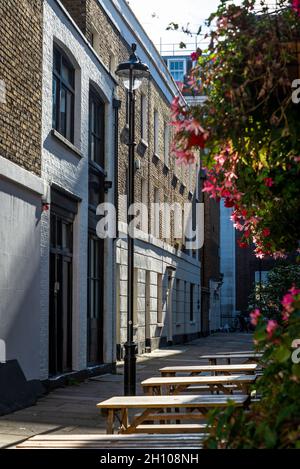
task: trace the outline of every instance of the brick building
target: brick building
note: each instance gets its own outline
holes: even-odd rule
[[[41,176],[41,167],[42,85],[42,39],[43,25],[42,10],[43,2],[38,0],[26,0],[19,2],[9,0],[0,2],[0,76],[1,86],[0,109],[0,211],[1,215],[0,244],[0,338],[6,344],[6,355],[8,359],[17,359],[28,378],[39,377],[40,321],[40,244],[42,201],[44,193],[44,185]]]
[[[80,0],[8,1],[0,0],[1,44],[0,78],[1,88],[0,139],[1,267],[1,309],[0,338],[6,342],[8,360],[17,359],[27,379],[52,380],[72,372],[97,373],[112,369],[118,356],[122,356],[126,333],[127,242],[125,234],[128,148],[126,142],[128,135],[126,91],[114,74],[118,63],[128,58],[131,44],[135,42],[140,59],[149,65],[151,76],[136,93],[136,151],[135,200],[145,204],[148,210],[142,214],[136,236],[135,337],[140,353],[165,343],[174,343],[200,336],[201,328],[200,260],[196,250],[189,248],[187,240],[176,233],[185,203],[193,221],[199,188],[197,182],[198,168],[179,168],[170,154],[171,131],[168,125],[170,104],[178,89],[162,59],[125,1]],[[98,239],[96,229],[99,218],[96,213],[97,206],[102,202],[115,204],[117,211],[117,232],[115,238]],[[153,206],[155,202],[177,204],[177,209],[168,216]],[[170,234],[163,232],[170,225]]]
[[[204,336],[219,329],[221,325],[221,303],[220,290],[222,283],[222,278],[220,268],[220,204],[210,198],[208,194],[201,191],[205,179],[205,175],[202,171],[197,171],[198,181],[197,201],[204,204],[204,243],[199,255],[199,259],[201,263],[201,331]],[[201,105],[205,98],[199,94],[192,93],[188,84],[189,80],[189,75],[194,65],[190,55],[182,55],[174,46],[172,55],[164,55],[163,58],[173,78],[179,86],[186,101],[189,106]],[[199,169],[200,165],[201,155],[199,155]]]

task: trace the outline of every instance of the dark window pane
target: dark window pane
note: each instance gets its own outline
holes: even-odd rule
[[[66,138],[70,141],[72,141],[72,132],[73,112],[73,95],[68,91],[66,95],[67,99],[66,106]]]
[[[74,86],[74,75],[75,77],[74,69],[68,60],[60,50],[55,48],[54,50],[53,65],[53,127],[57,130],[70,141],[73,142],[74,132],[74,94],[73,90]]]
[[[54,55],[53,59],[54,65],[53,63],[54,69],[58,74],[60,74],[61,62],[61,56],[58,50],[56,49],[54,49]]]
[[[96,137],[95,138],[95,158],[94,158],[97,163],[100,164],[100,150],[101,144],[100,140]]]
[[[61,75],[63,80],[73,88],[74,84],[74,70],[72,66],[63,58],[62,63],[62,68]]]
[[[60,131],[62,135],[66,137],[66,106],[67,94],[65,89],[63,88],[61,89],[60,100]]]
[[[190,284],[190,321],[193,321],[194,319],[194,303],[193,299],[194,293],[194,285],[192,284]]]
[[[94,161],[103,167],[104,163],[104,143],[103,139],[104,131],[104,106],[102,102],[98,96],[93,92],[91,92],[90,97],[90,121],[89,130],[90,134],[89,138],[90,156],[90,160]]]
[[[58,81],[54,76],[53,78],[53,84],[52,95],[53,111],[53,115],[52,113],[53,119],[52,125],[57,131],[58,129],[58,123],[57,106],[58,100],[59,86]]]
[[[94,132],[95,124],[95,104],[92,100],[91,102],[90,113],[90,131],[93,132]]]

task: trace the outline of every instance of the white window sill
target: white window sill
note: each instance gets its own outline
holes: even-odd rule
[[[143,138],[141,138],[140,143],[147,149],[149,145],[147,141]]]
[[[62,135],[55,129],[52,129],[51,132],[52,136],[54,136],[57,141],[62,144],[68,149],[74,153],[79,157],[82,158],[83,156],[80,150],[72,143]]]

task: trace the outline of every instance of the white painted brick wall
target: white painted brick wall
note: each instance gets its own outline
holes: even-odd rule
[[[113,119],[112,100],[115,86],[112,79],[91,50],[86,41],[54,0],[46,0],[44,4],[43,86],[43,112],[42,135],[43,148],[42,163],[42,176],[48,184],[54,183],[76,195],[82,199],[74,224],[73,281],[73,369],[80,370],[86,368],[87,269],[88,202],[88,153],[89,89],[91,80],[101,91],[102,97],[106,104],[106,142],[105,161],[108,178],[113,181]],[[76,65],[75,126],[75,144],[80,150],[82,154],[82,159],[62,145],[51,135],[52,123],[52,75],[53,45],[54,41],[58,42],[67,52]],[[49,215],[43,213],[41,250],[42,256],[41,281],[41,378],[47,378],[48,369],[49,265]],[[104,291],[109,292],[105,298],[104,323],[106,332],[104,340],[104,359],[107,363],[114,361],[114,346],[115,336],[113,312],[113,243],[110,239],[105,246],[105,252],[110,262],[105,262],[105,273],[104,278],[108,288],[104,284]],[[108,193],[106,201],[113,202],[113,190]]]

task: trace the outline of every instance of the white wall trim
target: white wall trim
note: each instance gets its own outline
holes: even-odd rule
[[[45,195],[44,194],[44,184],[41,178],[32,173],[16,164],[5,158],[0,155],[0,178],[4,178],[24,188],[41,196]]]

